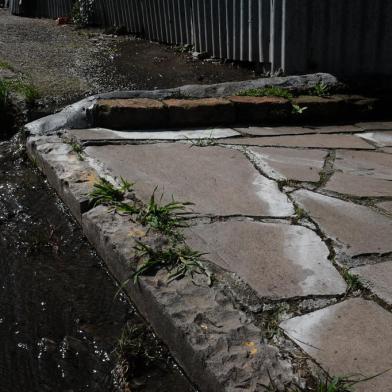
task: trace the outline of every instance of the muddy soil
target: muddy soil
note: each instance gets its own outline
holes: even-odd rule
[[[57,109],[84,96],[106,91],[121,90],[168,88],[186,84],[204,84],[228,81],[252,79],[254,75],[253,71],[230,64],[215,63],[208,61],[193,60],[191,53],[182,53],[179,49],[146,41],[128,36],[117,37],[103,34],[99,29],[78,30],[69,25],[57,26],[53,20],[22,18],[10,15],[6,10],[0,9],[0,60],[8,63],[18,72],[22,73],[36,85],[49,108]]]
[[[81,391],[124,391],[125,382],[119,385],[122,374],[127,373],[126,383],[131,391],[188,392],[193,390],[162,346],[128,302],[121,296],[116,296],[118,289],[95,252],[83,236],[80,229],[69,215],[66,208],[47,185],[43,177],[33,168],[15,140],[0,143],[0,391],[5,392]],[[123,367],[117,366],[124,360],[114,352],[125,326],[141,329],[143,338],[142,345],[152,358],[146,358],[143,354],[129,350]]]

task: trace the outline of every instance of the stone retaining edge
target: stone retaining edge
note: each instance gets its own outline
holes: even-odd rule
[[[274,86],[285,88],[295,91],[307,91],[321,82],[332,88],[340,86],[340,82],[332,75],[324,73],[318,73],[306,75],[282,77],[263,78],[252,80],[236,82],[230,82],[208,85],[187,85],[177,88],[148,91],[149,90],[123,91],[118,91],[94,95],[68,106],[58,113],[39,119],[26,125],[26,131],[30,134],[48,134],[64,128],[75,129],[85,128],[89,126],[87,115],[87,109],[92,108],[98,99],[116,99],[139,98],[164,99],[182,96],[186,96],[190,98],[195,98],[218,97],[234,95],[240,91],[252,88],[260,88]]]

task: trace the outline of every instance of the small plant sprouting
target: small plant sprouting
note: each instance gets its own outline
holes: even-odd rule
[[[153,193],[150,198],[149,202],[141,212],[138,219],[141,224],[150,226],[150,227],[159,231],[167,235],[176,235],[176,231],[178,228],[187,227],[184,221],[189,212],[186,212],[187,206],[193,205],[193,203],[187,202],[177,202],[172,196],[172,201],[166,204],[162,204],[163,193],[162,193],[158,202],[156,199],[156,192],[157,188],[155,188]]]
[[[133,184],[128,182],[121,177],[121,184],[119,188],[116,188],[115,186],[105,179],[101,178],[98,183],[94,184],[94,190],[89,194],[92,201],[95,206],[100,204],[105,205],[115,206],[124,200],[125,193],[132,191]]]
[[[344,278],[346,282],[348,287],[347,292],[354,292],[358,290],[361,290],[363,287],[362,283],[360,279],[357,275],[352,275],[354,274],[350,273],[348,269],[344,269],[343,272],[343,278]]]
[[[78,157],[78,158],[80,161],[84,161],[83,152],[84,148],[76,139],[72,138],[72,139],[66,141],[71,147],[73,152],[75,152]]]
[[[308,107],[302,107],[298,105],[294,104],[292,104],[292,114],[293,114],[297,115],[296,114],[300,115],[304,113],[304,111],[308,109]]]
[[[296,219],[299,221],[305,217],[306,215],[305,210],[300,207],[296,206],[295,209]]]
[[[137,283],[140,276],[147,274],[157,269],[164,268],[169,272],[167,280],[169,283],[176,279],[180,279],[186,276],[191,276],[193,279],[193,274],[202,274],[208,277],[210,285],[211,283],[211,274],[208,270],[203,259],[204,254],[193,250],[184,243],[179,243],[176,241],[170,245],[167,249],[160,249],[156,250],[144,243],[137,241],[135,248],[139,259],[144,259],[144,261],[137,269],[132,276],[134,283]]]
[[[271,96],[284,98],[290,100],[293,98],[293,94],[289,91],[286,89],[280,87],[272,86],[270,87],[258,88],[254,88],[246,90],[241,91],[236,95],[241,96],[260,97]]]
[[[310,91],[311,95],[319,96],[320,97],[324,97],[330,95],[330,89],[328,85],[323,82],[319,82],[321,83],[316,84],[312,90]]]

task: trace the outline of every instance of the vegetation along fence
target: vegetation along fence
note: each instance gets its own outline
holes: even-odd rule
[[[322,71],[348,75],[367,74],[392,75],[392,0],[78,0],[87,9],[91,7],[90,23],[106,27],[125,27],[129,32],[141,34],[148,39],[178,45],[191,44],[198,52],[206,52],[213,57],[260,63],[274,73],[282,71],[289,74]],[[61,16],[71,15],[74,0],[11,0],[12,13],[22,15],[55,18]]]

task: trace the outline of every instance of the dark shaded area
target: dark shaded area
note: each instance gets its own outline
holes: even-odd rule
[[[117,288],[94,251],[84,238],[80,229],[69,215],[65,207],[48,186],[42,176],[26,162],[20,146],[15,139],[11,142],[0,142],[0,391],[5,392],[77,391],[105,391],[126,390],[123,385],[116,385],[124,372],[127,376],[126,382],[133,391],[192,391],[188,382],[176,367],[167,353],[126,300],[122,296],[115,297]],[[143,342],[149,353],[156,353],[156,359],[147,363],[145,358],[138,352],[127,354],[131,362],[122,362],[122,367],[117,364],[122,361],[114,351],[125,325],[140,328],[146,337]],[[125,372],[126,367],[133,371]]]

